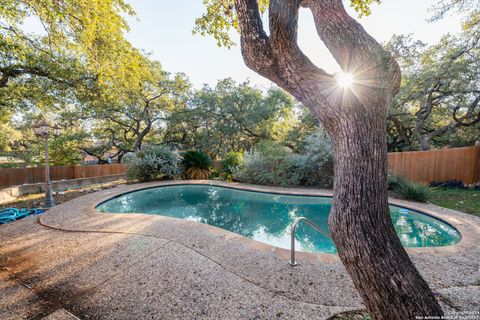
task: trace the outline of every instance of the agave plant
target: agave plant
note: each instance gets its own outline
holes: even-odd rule
[[[184,154],[182,164],[183,165],[185,178],[190,179],[208,179],[211,172],[212,161],[208,155],[202,151],[198,151],[192,150],[193,151],[188,151]]]

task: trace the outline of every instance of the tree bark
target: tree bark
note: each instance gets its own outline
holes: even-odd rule
[[[270,36],[264,32],[256,0],[234,0],[241,30],[242,53],[247,66],[276,83],[294,96],[312,111],[323,124],[332,138],[335,157],[334,198],[329,220],[329,227],[340,257],[371,315],[376,319],[413,319],[417,316],[437,316],[443,313],[432,292],[411,261],[395,232],[389,214],[387,186],[387,144],[386,137],[387,107],[398,90],[400,81],[400,71],[395,61],[356,21],[347,14],[340,0],[270,0],[269,13]],[[302,53],[297,44],[298,9],[301,4],[312,11],[319,36],[336,59],[343,71],[353,73],[356,83],[350,88],[342,88],[337,85],[334,77],[316,66]]]
[[[334,199],[332,210],[329,217],[329,227],[340,257],[370,313],[376,319],[413,319],[417,316],[440,315],[442,312],[428,285],[417,271],[403,247],[394,230],[389,213],[388,203],[387,182],[386,122],[383,115],[373,110],[383,108],[383,105],[376,106],[371,105],[371,112],[353,112],[340,116],[342,122],[331,132],[335,158]],[[362,111],[362,105],[351,106]]]
[[[422,151],[426,151],[431,149],[431,141],[432,137],[428,134],[424,135],[421,135],[419,138],[420,144],[420,148]]]

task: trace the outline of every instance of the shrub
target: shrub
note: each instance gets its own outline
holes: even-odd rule
[[[274,179],[273,180],[272,169],[264,155],[258,152],[252,152],[244,153],[243,163],[241,166],[234,168],[232,173],[235,180],[238,181],[250,183],[265,184],[272,184]]]
[[[232,151],[227,153],[222,161],[222,176],[228,181],[232,181],[233,179],[233,171],[239,166],[243,163],[243,153],[241,152],[234,152]]]
[[[288,148],[283,144],[275,141],[267,140],[262,140],[256,144],[253,149],[255,151],[260,153],[261,154],[268,155],[277,158],[283,157],[287,155],[291,150]]]
[[[334,172],[333,167],[333,150],[330,138],[324,129],[320,129],[306,138],[304,149],[306,149],[302,155],[305,159],[303,161],[306,170],[304,178],[302,182],[303,185],[315,185],[327,187],[331,186],[333,182],[333,176]]]
[[[172,150],[172,149],[166,146],[149,146],[133,155],[126,156],[124,159],[128,166],[127,175],[129,180],[137,179],[142,182],[147,182],[162,178],[176,178],[180,173],[179,162],[179,158]]]
[[[397,189],[400,185],[408,183],[405,179],[401,177],[394,174],[390,173],[387,178],[388,190],[392,190],[393,191]]]
[[[233,171],[233,176],[235,180],[245,182],[260,184],[267,184],[285,186],[312,185],[330,186],[333,180],[333,155],[330,140],[324,131],[320,130],[307,138],[305,146],[305,152],[301,154],[288,153],[285,149],[274,144],[267,145],[263,144],[254,151],[245,154],[243,164],[237,167]]]
[[[72,135],[61,136],[57,137],[49,142],[49,149],[50,165],[55,166],[69,166],[79,164],[82,158],[80,148],[79,149],[80,143],[76,137]]]
[[[390,173],[387,178],[388,188],[389,190],[394,192],[398,196],[404,199],[409,200],[420,202],[427,202],[431,194],[432,188],[426,185],[411,182],[402,177],[398,176],[394,174]]]
[[[255,150],[244,155],[243,164],[233,170],[233,176],[235,180],[250,183],[271,185],[290,186],[295,186],[300,184],[300,182],[304,176],[303,168],[301,163],[302,159],[296,155],[291,154],[281,157],[277,157],[270,155],[265,155]]]
[[[243,153],[241,152],[236,152],[232,151],[227,153],[222,161],[222,171],[227,174],[231,175],[232,174],[234,169],[243,163]]]
[[[309,169],[309,165],[306,158],[300,155],[296,154],[288,154],[280,160],[276,171],[274,171],[274,179],[273,184],[283,186],[297,186],[303,184],[303,183],[310,172]]]
[[[455,180],[450,180],[442,182],[431,182],[430,185],[432,187],[452,188],[463,189],[465,189],[465,185],[463,181],[454,179]]]
[[[404,199],[409,200],[420,202],[424,202],[428,201],[431,192],[431,188],[426,185],[409,182],[404,182],[399,184],[395,192]]]
[[[202,151],[198,151],[192,150],[193,151],[188,151],[183,155],[182,165],[184,169],[184,174],[187,179],[208,179],[210,175],[211,171],[212,161],[208,155]]]
[[[211,170],[209,175],[208,179],[213,180],[224,180],[221,177],[220,172],[215,168]]]
[[[0,168],[5,169],[14,168],[18,168],[20,167],[18,163],[2,163],[1,165],[0,163]]]

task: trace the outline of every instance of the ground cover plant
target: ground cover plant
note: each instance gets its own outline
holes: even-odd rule
[[[429,199],[434,188],[424,184],[416,183],[407,180],[399,176],[393,175],[395,174],[390,174],[387,179],[388,183],[388,187],[394,196],[407,200],[415,201],[420,202],[427,202]]]

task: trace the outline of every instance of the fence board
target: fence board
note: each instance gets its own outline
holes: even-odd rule
[[[472,147],[455,148],[425,151],[401,152],[388,154],[388,170],[411,181],[423,183],[429,183],[435,181],[439,182],[456,179],[464,182],[468,184],[480,182],[480,144]]]
[[[411,181],[423,183],[429,183],[435,181],[444,181],[456,179],[461,180],[468,184],[480,182],[480,143],[475,146],[471,147],[444,149],[439,150],[406,152],[388,153],[388,170]],[[126,164],[107,164],[105,165],[71,166],[57,167],[51,167],[51,177],[53,181],[95,177],[120,174],[126,173]],[[33,183],[45,182],[45,171],[44,167],[36,167],[34,168],[20,168],[0,169],[0,187]]]
[[[107,165],[69,166],[50,167],[50,173],[52,181],[67,180],[82,178],[86,178],[122,174],[126,172],[126,168],[125,164],[113,164]],[[38,183],[45,182],[45,167],[33,167],[31,168],[18,168],[0,169],[0,187],[6,187],[16,185]]]

